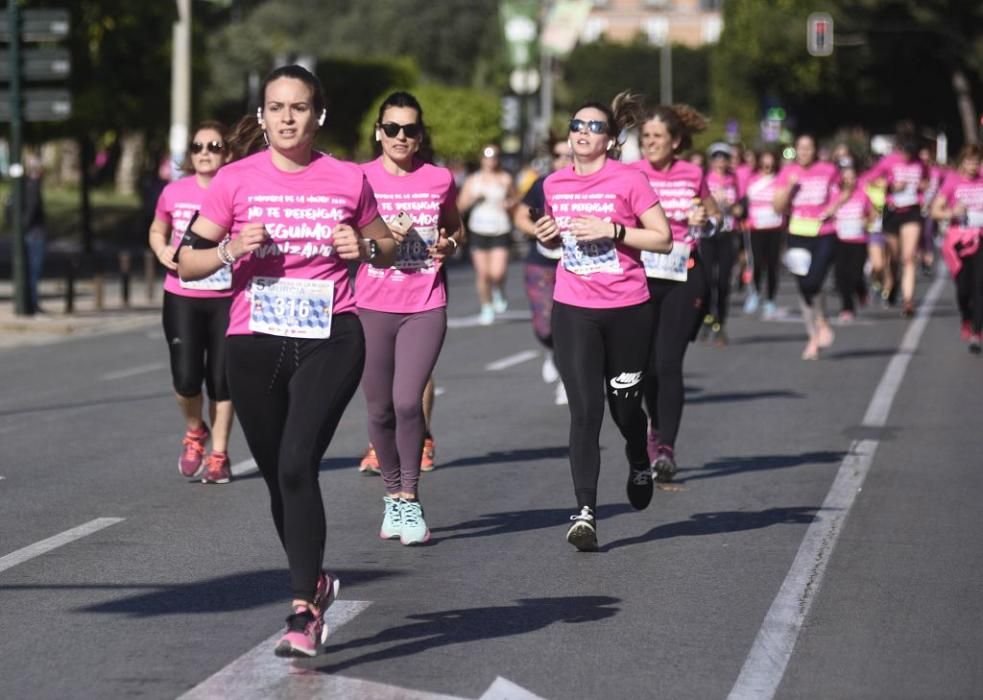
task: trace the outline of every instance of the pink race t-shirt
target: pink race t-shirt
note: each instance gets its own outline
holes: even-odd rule
[[[776,189],[777,175],[773,173],[769,174],[753,172],[747,181],[745,195],[747,200],[748,226],[750,230],[772,230],[781,228],[785,223],[784,216],[774,210],[774,198]]]
[[[158,199],[154,218],[171,226],[171,236],[170,245],[176,249],[180,242],[194,213],[198,211],[208,189],[200,187],[195,176],[189,176],[170,183],[164,189]],[[175,271],[167,270],[164,282],[164,291],[181,296],[201,298],[224,298],[232,295],[230,270],[222,268],[215,274],[203,280],[191,281],[182,281]]]
[[[795,179],[797,184],[790,203],[789,234],[811,237],[818,235],[831,235],[835,233],[835,223],[832,218],[822,219],[823,215],[833,200],[833,187],[838,184],[839,176],[837,168],[829,162],[815,161],[805,169],[797,161],[783,167],[777,177],[776,188],[787,188],[791,179]]]
[[[731,172],[719,173],[715,171],[709,171],[706,177],[708,187],[722,214],[721,231],[735,231],[737,223],[734,216],[730,213],[738,198],[738,185],[736,176]]]
[[[589,175],[577,175],[572,165],[550,174],[543,183],[547,213],[555,219],[562,237],[562,257],[557,269],[554,298],[557,302],[585,308],[619,308],[643,303],[650,298],[640,251],[608,239],[578,243],[569,231],[570,221],[579,216],[594,216],[606,221],[636,228],[639,224],[639,217],[660,202],[647,180],[639,171],[617,161],[607,159],[601,169]]]
[[[868,176],[872,179],[885,178],[887,186],[887,205],[895,209],[906,209],[917,206],[921,203],[920,185],[929,175],[927,167],[918,159],[911,161],[904,155],[900,153],[892,153],[882,158],[871,170]],[[895,191],[897,184],[903,184],[903,189]]]
[[[754,169],[749,164],[741,163],[734,169],[738,190],[738,198],[743,198],[747,192],[748,185],[751,178],[755,173]]]
[[[440,270],[441,263],[433,260],[427,249],[437,240],[442,215],[454,206],[457,190],[450,170],[419,161],[412,172],[402,176],[394,175],[385,170],[381,157],[361,166],[376,197],[379,214],[389,224],[401,210],[413,219],[414,226],[398,248],[397,260],[393,267],[382,269],[364,263],[358,269],[355,286],[356,302],[359,308],[392,313],[416,313],[446,306],[446,290]]]
[[[974,179],[969,179],[958,173],[952,173],[945,180],[940,189],[938,196],[943,198],[948,206],[953,207],[960,205],[966,209],[966,215],[953,223],[963,228],[983,228],[983,177],[979,176]]]
[[[701,200],[710,194],[702,169],[698,166],[689,162],[675,159],[667,170],[655,169],[649,161],[643,159],[632,163],[628,166],[640,171],[647,179],[650,186],[655,193],[667,217],[675,241],[689,242],[688,233],[688,219],[690,211],[694,205],[694,200]]]
[[[347,263],[334,252],[332,235],[336,226],[343,223],[358,229],[372,222],[378,215],[375,198],[360,167],[316,151],[309,166],[294,172],[281,171],[272,163],[270,151],[263,151],[223,167],[213,179],[201,208],[201,216],[228,230],[234,239],[246,223],[262,221],[270,238],[259,249],[239,260],[233,268],[233,294],[228,335],[260,333],[306,338],[329,337],[331,315],[355,311],[355,298],[348,279]]]
[[[867,220],[873,206],[863,187],[858,183],[849,198],[839,206],[834,216],[837,236],[840,241],[848,243],[866,244],[868,240],[867,233]],[[837,188],[834,192],[834,197],[839,197],[840,193]]]

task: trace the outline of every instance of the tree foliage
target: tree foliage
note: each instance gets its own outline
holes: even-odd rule
[[[882,131],[891,131],[897,120],[908,119],[927,127],[943,127],[957,136],[961,130],[952,83],[953,71],[960,67],[970,80],[972,93],[977,101],[983,96],[983,4],[958,0],[746,0],[724,4],[724,28],[711,62],[713,112],[719,120],[737,117],[743,125],[756,125],[766,107],[781,104],[790,116],[794,128],[826,134],[845,124],[855,124]],[[811,57],[806,50],[806,24],[809,13],[823,10],[833,15],[837,44],[831,57]]]

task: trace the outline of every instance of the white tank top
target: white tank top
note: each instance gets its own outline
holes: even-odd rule
[[[484,197],[471,210],[468,221],[468,228],[470,232],[480,235],[492,236],[510,233],[512,226],[511,221],[505,207],[505,200],[507,193],[507,188],[497,181],[481,177],[475,177],[474,188],[477,197]]]

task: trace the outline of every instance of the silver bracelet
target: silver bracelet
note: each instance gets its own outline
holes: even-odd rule
[[[229,238],[224,238],[218,245],[217,250],[219,259],[224,265],[231,266],[236,262],[236,258],[228,251],[228,247],[230,240]]]

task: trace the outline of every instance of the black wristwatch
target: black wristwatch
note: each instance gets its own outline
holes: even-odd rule
[[[368,252],[366,261],[370,262],[374,260],[377,256],[379,252],[379,247],[377,243],[374,239],[368,238],[362,239],[367,242]]]

